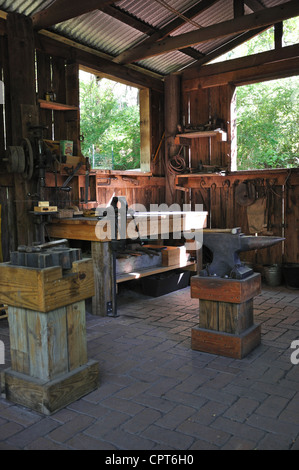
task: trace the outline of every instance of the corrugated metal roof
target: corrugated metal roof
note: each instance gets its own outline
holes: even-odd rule
[[[86,45],[102,51],[112,56],[116,56],[125,49],[132,47],[137,44],[141,38],[145,37],[145,35],[125,24],[99,10],[94,11],[59,24],[53,30],[58,33],[78,41]]]
[[[26,15],[26,16],[30,16],[38,11],[45,9],[54,1],[52,0],[34,0],[36,1],[28,0],[5,0],[0,2],[0,9],[6,12],[15,12]]]
[[[93,11],[60,23],[49,28],[56,33],[107,54],[113,58],[141,43],[149,37],[138,29],[100,10]],[[200,1],[196,0],[120,0],[111,5],[118,10],[142,22],[157,31],[172,22],[178,16],[177,12],[183,14]],[[183,34],[196,29],[195,23],[203,27],[229,20],[233,18],[233,0],[220,0],[192,19],[193,24],[188,20],[170,35],[174,36]],[[187,51],[174,51],[137,61],[139,66],[162,75],[166,75],[181,69],[194,62],[195,59],[188,55]],[[54,0],[0,0],[0,10],[7,12],[16,12],[30,16],[49,7]],[[195,52],[206,54],[216,49],[234,36],[212,40],[193,46]],[[262,4],[268,8],[281,4],[286,3],[286,0],[262,0]],[[251,9],[246,6],[245,14],[253,13]]]
[[[120,8],[153,26],[154,27],[161,28],[177,17],[175,13],[171,11],[160,3],[159,4],[159,0],[155,1],[151,0],[124,0],[115,3]],[[197,3],[198,3],[198,0],[167,0],[167,4],[173,9],[178,11],[182,13]]]

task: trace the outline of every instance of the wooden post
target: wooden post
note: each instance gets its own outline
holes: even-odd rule
[[[116,283],[113,262],[113,255],[110,242],[91,242],[91,252],[94,265],[95,287],[95,294],[92,300],[92,313],[99,316],[114,315],[116,312]]]
[[[9,13],[7,17],[7,32],[9,56],[10,82],[11,106],[11,129],[12,141],[7,145],[19,145],[21,139],[27,136],[23,133],[27,126],[28,118],[30,119],[30,124],[38,124],[37,119],[35,83],[35,55],[34,36],[31,18],[26,16],[14,13]],[[27,194],[36,192],[32,181],[28,182],[23,179],[20,175],[15,174],[15,183],[16,218],[18,245],[25,245],[32,244],[33,240],[33,225],[29,210],[31,209],[32,203]],[[22,115],[22,107],[31,106],[32,112],[28,115]]]
[[[177,126],[180,121],[180,75],[170,75],[166,77],[164,82],[165,86],[165,169],[166,189],[165,200],[166,204],[170,205],[175,202],[175,175],[170,174],[167,169],[169,159],[177,154],[179,150],[179,146],[174,144],[175,137],[177,133]]]

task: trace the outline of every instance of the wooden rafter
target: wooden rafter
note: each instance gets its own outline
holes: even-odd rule
[[[34,28],[38,30],[47,28],[54,25],[97,9],[102,6],[109,4],[114,3],[114,1],[108,0],[72,0],[71,2],[68,0],[56,0],[47,8],[36,13],[32,17]]]
[[[98,8],[108,15],[135,29],[147,35],[151,35],[155,33],[156,29],[147,23],[126,12],[121,10],[121,9],[114,5],[110,5],[109,4]]]
[[[234,72],[238,70],[262,66],[268,64],[282,63],[284,61],[293,60],[297,60],[297,68],[299,68],[299,43],[291,46],[287,46],[282,49],[262,52],[239,58],[232,59],[208,65],[192,70],[191,68],[184,70],[184,77],[188,79],[195,77],[200,78],[213,75],[216,76],[227,73]]]
[[[264,6],[261,1],[257,0],[245,0],[245,3],[253,12],[261,10],[265,7]]]
[[[268,29],[264,27],[257,30],[244,32],[238,35],[223,44],[205,55],[197,60],[197,62],[190,64],[191,65],[184,68],[186,69],[191,69],[196,68],[209,62],[219,57],[228,52],[259,34]]]
[[[170,35],[184,24],[184,20],[178,17],[162,28],[158,31],[153,32],[149,38],[145,39],[139,47],[148,47],[153,44],[157,42]],[[209,8],[220,0],[202,0],[200,3],[195,5],[185,12],[184,11],[184,16],[189,19],[192,19]],[[188,55],[192,57],[197,59],[203,56],[198,51],[194,50],[190,50],[190,48],[186,48],[183,52]],[[117,63],[122,63],[127,54],[127,50],[123,53],[122,53],[113,60]]]
[[[283,20],[299,15],[299,4],[297,0],[293,0],[282,5],[270,8],[264,9],[260,11],[231,20],[216,24],[193,31],[180,35],[172,37],[168,37],[160,42],[146,46],[143,44],[132,49],[122,54],[122,60],[115,60],[119,63],[129,63],[153,56],[188,47],[207,41],[243,32],[260,28],[260,27],[269,26]]]

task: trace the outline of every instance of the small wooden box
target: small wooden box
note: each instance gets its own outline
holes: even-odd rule
[[[186,251],[186,247],[184,246],[175,246],[145,245],[145,248],[161,249],[162,257],[162,265],[165,266],[173,266],[171,265],[185,266],[189,258],[189,254]]]
[[[40,206],[35,206],[34,208],[34,212],[43,213],[57,212],[57,206],[46,206],[38,207]]]
[[[59,209],[57,216],[57,218],[73,218],[74,212],[74,210],[72,209]]]
[[[164,266],[181,265],[185,265],[188,260],[188,256],[186,252],[186,247],[184,246],[173,247],[171,246],[167,246],[166,250],[162,250],[162,265]]]

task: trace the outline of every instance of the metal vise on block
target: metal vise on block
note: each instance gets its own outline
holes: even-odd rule
[[[81,250],[64,247],[53,247],[53,241],[48,244],[30,247],[19,247],[19,251],[11,253],[11,262],[0,264],[0,295],[2,302],[8,305],[8,313],[11,355],[11,367],[3,372],[3,391],[7,400],[30,408],[43,414],[50,415],[97,388],[99,381],[99,371],[98,362],[88,359],[86,333],[85,300],[95,295],[94,282],[93,259],[81,259]]]
[[[282,242],[284,238],[272,236],[248,236],[241,233],[241,228],[235,228],[230,232],[223,232],[203,231],[203,245],[210,249],[213,254],[213,258],[212,263],[208,265],[200,273],[201,276],[213,276],[226,277],[234,279],[244,279],[253,274],[253,270],[241,263],[239,256],[240,252],[244,252],[271,247],[276,244]]]

